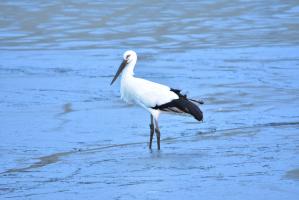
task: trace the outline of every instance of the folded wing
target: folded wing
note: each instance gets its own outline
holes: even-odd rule
[[[131,91],[135,91],[135,95],[134,93],[136,103],[137,103],[144,107],[163,111],[167,112],[178,113],[184,113],[189,114],[199,121],[202,121],[203,117],[202,112],[196,103],[202,103],[201,101],[191,100],[193,99],[188,99],[186,95],[182,95],[179,90],[170,88],[170,87],[142,79],[136,78],[134,85],[139,88]]]

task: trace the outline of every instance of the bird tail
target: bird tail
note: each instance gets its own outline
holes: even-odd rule
[[[182,112],[192,115],[196,120],[201,121],[203,120],[203,114],[199,107],[194,103],[190,100],[186,98],[178,98],[180,99],[173,100],[176,108],[177,108]]]
[[[203,114],[199,107],[195,104],[203,104],[205,103],[201,100],[196,100],[187,98],[187,95],[185,95],[181,94],[181,90],[171,88],[171,91],[175,93],[179,96],[179,99],[174,100],[174,104],[176,108],[177,108],[182,112],[187,113],[191,115],[196,119],[199,121],[202,121],[203,119]]]
[[[202,121],[203,119],[203,114],[197,104],[203,104],[204,102],[200,100],[187,99],[187,95],[180,94],[180,90],[174,89],[172,88],[169,90],[177,94],[179,98],[177,99],[172,100],[172,101],[165,104],[159,105],[160,106],[156,105],[157,106],[151,108],[155,109],[158,109],[167,112],[177,113],[179,114],[184,113],[192,115],[193,117],[199,121]]]
[[[183,96],[182,98],[180,95],[179,99],[172,100],[171,102],[159,106],[151,107],[154,109],[158,109],[166,112],[170,112],[179,114],[183,114],[184,113],[192,115],[193,117],[199,121],[202,121],[203,119],[203,114],[199,107],[194,103],[190,100]]]

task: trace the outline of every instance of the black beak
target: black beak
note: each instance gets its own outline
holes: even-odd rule
[[[121,73],[127,64],[127,60],[123,60],[120,66],[119,67],[119,68],[112,81],[110,85],[112,85],[114,82],[118,77]]]

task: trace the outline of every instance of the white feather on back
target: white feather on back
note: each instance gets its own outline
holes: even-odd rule
[[[122,99],[129,103],[135,102],[143,107],[148,108],[154,107],[157,105],[161,105],[170,102],[175,99],[179,99],[178,95],[171,91],[169,87],[164,85],[149,81],[144,79],[132,77],[128,77],[124,79],[126,80],[121,82],[121,95]]]

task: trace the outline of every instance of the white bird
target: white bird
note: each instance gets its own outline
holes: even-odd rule
[[[150,138],[149,149],[151,149],[154,132],[156,132],[157,142],[157,147],[160,151],[160,131],[158,123],[158,119],[161,112],[182,113],[186,113],[192,115],[197,121],[202,121],[203,117],[202,111],[200,109],[195,103],[203,104],[203,102],[187,98],[187,96],[180,93],[180,90],[170,88],[170,87],[160,84],[143,79],[134,77],[134,68],[136,64],[137,60],[137,55],[134,51],[130,50],[123,53],[123,61],[120,66],[112,81],[110,85],[112,85],[119,75],[122,73],[121,80],[121,85],[120,89],[121,97],[125,102],[130,103],[134,103],[142,107],[148,111],[151,115],[150,134]]]

